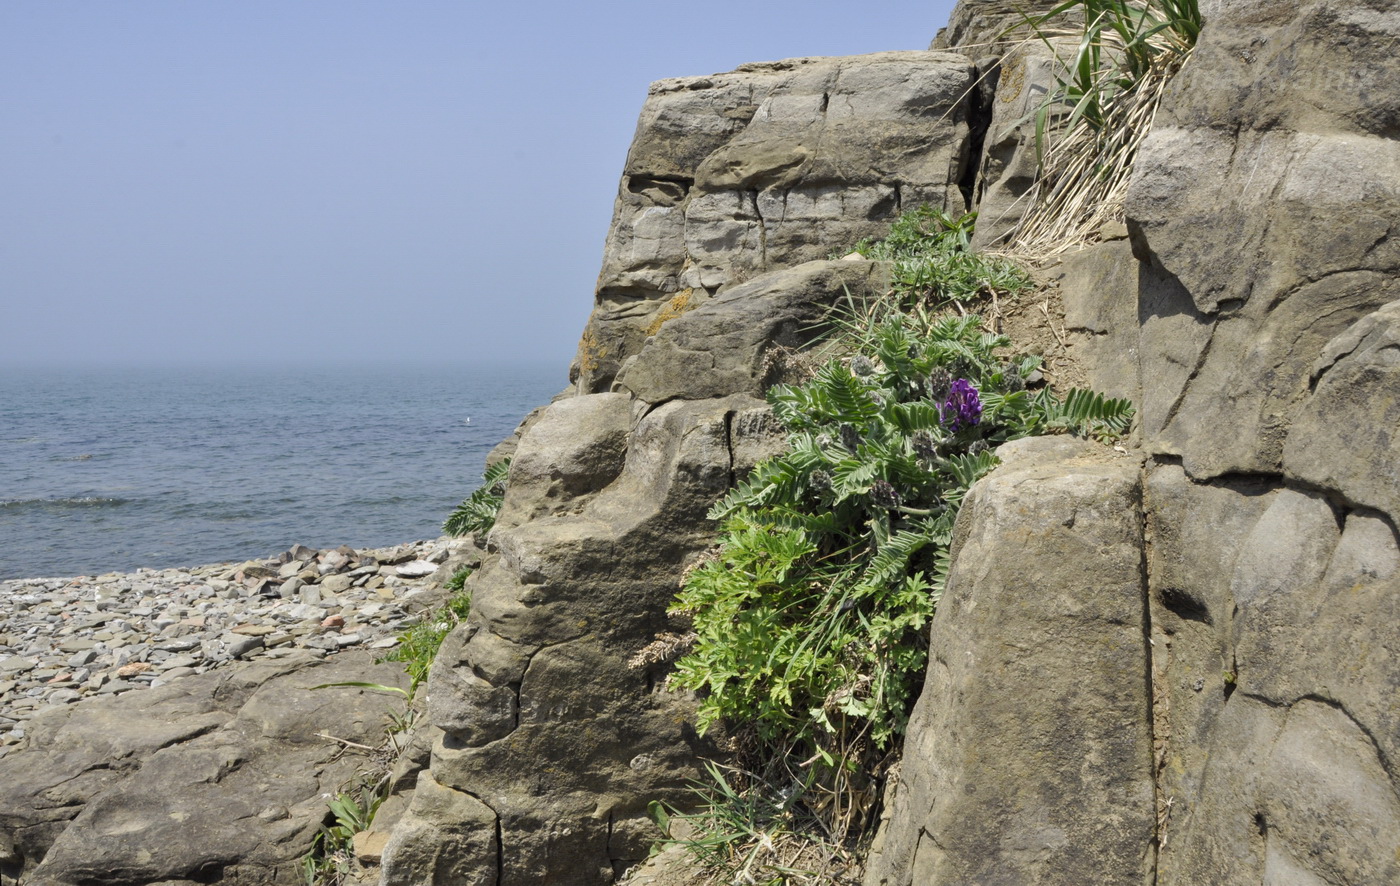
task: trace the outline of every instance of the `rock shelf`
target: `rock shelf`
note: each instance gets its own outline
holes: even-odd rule
[[[0,756],[23,741],[27,721],[46,710],[91,697],[118,694],[162,685],[182,676],[201,673],[239,661],[286,658],[300,651],[322,658],[347,648],[391,649],[401,629],[437,597],[429,592],[441,584],[446,563],[463,543],[445,538],[371,550],[315,550],[299,545],[273,559],[78,577],[21,579],[0,583]]]

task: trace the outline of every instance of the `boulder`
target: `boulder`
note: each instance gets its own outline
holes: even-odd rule
[[[704,399],[742,392],[758,397],[780,377],[781,365],[773,360],[775,348],[799,349],[830,328],[823,322],[833,308],[848,301],[858,305],[885,292],[887,284],[885,267],[877,263],[859,261],[818,261],[762,276],[728,290],[665,325],[644,343],[639,353],[624,363],[614,387],[650,404],[674,399]]]
[[[396,696],[351,687],[310,691],[317,684],[350,681],[403,685],[407,682],[399,665],[374,663],[368,655],[345,653],[325,661],[304,657],[252,663],[176,680],[147,691],[81,702],[34,719],[24,746],[0,759],[0,830],[20,861],[10,863],[22,882],[41,884],[142,884],[171,880],[249,884],[299,884],[302,878],[300,863],[327,814],[326,800],[352,779],[365,761],[353,746],[380,744],[389,713],[402,703]]]
[[[603,394],[551,407],[521,440],[499,523],[491,535],[491,551],[473,580],[473,607],[467,622],[446,638],[426,685],[428,722],[443,732],[431,756],[432,791],[454,801],[412,800],[384,856],[384,878],[389,886],[431,883],[441,870],[475,871],[488,844],[500,847],[500,881],[492,855],[489,883],[603,884],[646,856],[654,835],[645,808],[651,799],[686,802],[688,780],[700,776],[699,757],[720,752],[715,740],[696,735],[692,699],[660,690],[655,675],[627,664],[660,631],[673,628],[664,612],[684,566],[711,541],[706,509],[772,442],[765,403],[744,395],[696,401],[671,400],[630,421],[625,439],[616,439],[623,418],[646,406],[622,394]],[[464,820],[455,817],[468,796],[486,807]]]
[[[1139,462],[1096,444],[1062,437],[1025,439],[998,449],[1004,464],[970,490],[957,520],[949,585],[932,622],[927,683],[911,717],[902,767],[887,800],[888,812],[867,869],[868,886],[977,883],[1054,884],[1150,884],[1153,876],[1154,784]]]

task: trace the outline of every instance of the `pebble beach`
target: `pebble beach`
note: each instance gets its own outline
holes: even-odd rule
[[[466,540],[443,538],[369,550],[314,550],[298,544],[274,559],[74,577],[20,579],[0,582],[0,756],[23,740],[27,721],[48,709],[92,697],[137,691],[236,662],[308,653],[321,658],[349,648],[392,649],[399,633],[435,602],[453,556],[470,545]]]

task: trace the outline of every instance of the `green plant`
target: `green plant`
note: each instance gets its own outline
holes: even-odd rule
[[[473,569],[468,566],[463,566],[455,571],[447,580],[443,585],[444,589],[454,592],[463,590],[466,581],[473,573]]]
[[[354,866],[353,841],[355,834],[368,829],[376,812],[386,796],[385,787],[387,782],[380,783],[363,781],[351,792],[341,792],[328,803],[331,823],[324,824],[314,840],[312,849],[301,861],[304,880],[308,886],[337,886],[345,881]]]
[[[1167,83],[1187,61],[1199,35],[1201,19],[1197,0],[1066,0],[1043,15],[1027,19],[1026,26],[1060,58],[1059,86],[1034,113],[1040,175],[1026,212],[1011,236],[1012,251],[1024,254],[1052,254],[1081,244],[1106,223],[1119,221],[1134,159],[1151,126]],[[1077,37],[1072,55],[1061,55],[1059,38]],[[1058,25],[1069,15],[1083,23],[1072,28]]]
[[[948,303],[964,304],[984,297],[1018,291],[1030,285],[1030,277],[1019,266],[1003,258],[988,256],[968,251],[976,215],[970,214],[956,217],[937,209],[924,205],[904,213],[893,223],[889,234],[883,241],[863,240],[853,249],[869,259],[892,262],[891,279],[894,301],[880,306],[882,310],[906,310],[915,305],[937,306]],[[864,316],[861,324],[868,326],[873,318]]]
[[[672,611],[691,616],[697,638],[693,651],[678,663],[671,685],[703,692],[699,714],[702,731],[719,721],[752,725],[763,744],[805,758],[821,776],[815,785],[835,798],[828,824],[839,835],[861,827],[864,803],[851,795],[869,791],[881,759],[903,731],[926,660],[924,629],[944,586],[954,519],[967,488],[997,464],[991,448],[1009,439],[1057,430],[1109,435],[1125,430],[1133,412],[1129,403],[1074,390],[1062,401],[1046,390],[1027,391],[1025,380],[1039,364],[1038,357],[999,357],[1009,339],[982,331],[978,317],[918,312],[890,315],[853,338],[858,354],[826,363],[806,385],[773,387],[767,397],[787,433],[787,453],[763,462],[710,512],[721,524],[720,546],[715,556],[690,571]]]
[[[503,501],[507,477],[511,459],[505,458],[488,467],[483,475],[482,484],[451,513],[443,525],[443,531],[449,535],[458,536],[474,533],[484,536],[493,527]]]
[[[398,635],[399,643],[384,656],[383,660],[403,662],[411,683],[409,693],[410,697],[426,679],[433,661],[447,634],[470,613],[471,594],[460,591],[447,599],[443,606],[427,614],[416,624],[412,625]]]

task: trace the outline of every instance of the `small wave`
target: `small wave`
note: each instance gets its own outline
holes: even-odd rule
[[[129,503],[128,499],[108,497],[83,496],[85,497],[61,498],[0,499],[0,510],[44,509],[95,508],[114,507]]]

